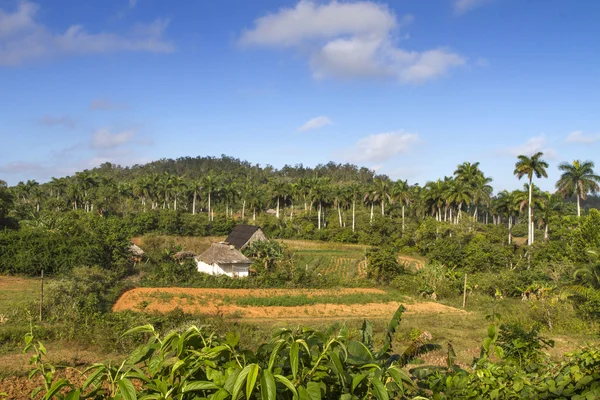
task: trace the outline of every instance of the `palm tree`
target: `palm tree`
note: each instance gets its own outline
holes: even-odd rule
[[[191,192],[193,197],[192,202],[192,214],[195,215],[196,213],[196,206],[198,198],[200,193],[203,189],[203,182],[200,180],[194,180],[190,182],[188,186]]]
[[[380,202],[381,206],[381,215],[384,216],[385,212],[385,203],[386,199],[391,202],[390,189],[390,183],[388,177],[381,177],[374,179],[373,186],[373,198],[375,202]]]
[[[534,184],[532,184],[534,188],[530,188],[529,184],[525,183],[522,190],[516,190],[513,192],[514,196],[515,204],[519,211],[522,212],[527,206],[531,211],[531,216],[532,220],[531,229],[531,243],[534,243],[534,238],[535,220],[533,212],[536,209],[541,209],[543,206],[543,195],[541,190]],[[529,196],[531,191],[531,197]]]
[[[405,207],[411,203],[412,199],[412,192],[406,180],[398,180],[394,185],[391,192],[392,198],[395,203],[399,203],[401,206],[402,228],[402,235],[404,234],[405,228]]]
[[[371,186],[369,186],[365,188],[363,195],[363,203],[368,204],[370,204],[370,224],[372,224],[373,216],[374,212],[375,192],[374,188]]]
[[[533,156],[529,157],[522,155],[517,156],[519,160],[515,165],[514,173],[520,180],[523,176],[527,176],[529,181],[528,221],[528,245],[532,245],[534,238],[534,232],[532,220],[532,202],[533,180],[534,175],[539,179],[547,176],[546,168],[548,168],[548,163],[541,158],[543,156],[543,152],[536,152]]]
[[[285,201],[289,195],[289,191],[286,183],[279,179],[274,179],[276,180],[271,181],[269,185],[270,193],[272,199],[276,201],[276,217],[280,219],[280,201]]]
[[[506,190],[499,193],[497,197],[497,209],[500,214],[504,214],[507,218],[508,222],[508,244],[512,244],[512,230],[514,223],[514,218],[516,217],[518,209],[517,204],[516,206],[515,192],[510,192]]]
[[[207,174],[203,179],[203,186],[207,193],[207,203],[208,207],[207,208],[209,219],[210,221],[214,220],[214,216],[212,212],[211,201],[211,194],[216,190],[217,184],[217,179],[211,174]]]
[[[324,214],[323,209],[323,203],[327,203],[329,200],[330,190],[329,186],[330,178],[317,178],[316,183],[311,190],[312,201],[317,203],[318,207],[317,211],[318,213],[318,229],[321,230],[321,214]],[[326,220],[325,223],[326,226]]]
[[[590,161],[581,162],[580,160],[575,160],[570,164],[566,162],[559,163],[559,170],[563,172],[560,178],[556,183],[556,187],[564,197],[575,195],[577,199],[577,215],[579,218],[581,213],[580,206],[580,199],[585,200],[588,192],[594,194],[600,190],[600,176],[593,173],[594,163]]]
[[[347,187],[348,191],[348,195],[351,201],[352,205],[352,230],[354,233],[355,229],[355,216],[356,198],[360,191],[360,185],[356,182],[351,182]]]
[[[448,200],[457,207],[456,219],[455,219],[454,223],[457,223],[461,218],[462,214],[462,210],[463,204],[469,204],[473,197],[471,189],[464,181],[460,180],[454,180],[448,192]],[[452,214],[450,219],[452,220]]]

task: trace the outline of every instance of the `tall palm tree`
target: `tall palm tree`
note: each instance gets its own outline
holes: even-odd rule
[[[215,176],[210,173],[203,178],[203,186],[207,194],[207,208],[209,219],[210,221],[214,220],[214,215],[212,212],[211,201],[211,197],[212,193],[216,190],[218,182]]]
[[[192,192],[192,214],[195,215],[196,213],[196,205],[200,194],[203,189],[203,184],[202,180],[192,180],[188,185],[189,190]]]
[[[528,245],[532,245],[534,238],[534,231],[532,219],[532,205],[533,177],[534,175],[539,179],[543,177],[547,178],[546,168],[548,168],[548,163],[541,158],[543,156],[543,152],[538,152],[533,155],[534,156],[528,157],[524,155],[519,155],[515,167],[514,173],[520,180],[523,176],[527,176],[529,181],[528,221]]]
[[[457,207],[454,223],[456,223],[462,218],[462,212],[463,204],[468,204],[472,201],[473,197],[472,192],[472,188],[468,186],[468,184],[461,180],[454,180],[448,192],[448,200]],[[452,221],[452,214],[451,219]]]
[[[353,233],[355,230],[355,222],[356,220],[355,217],[356,201],[357,195],[361,194],[360,193],[360,185],[356,182],[352,182],[347,186],[348,190],[349,197],[351,201],[352,205],[352,229]]]
[[[585,200],[588,192],[594,194],[600,190],[600,176],[594,173],[594,163],[591,161],[584,161],[576,160],[571,163],[563,162],[558,166],[559,170],[563,172],[560,178],[556,183],[556,187],[564,197],[575,195],[577,199],[577,214],[579,218],[581,213],[580,202],[581,199]]]
[[[280,179],[274,179],[269,184],[269,188],[272,199],[276,201],[276,217],[280,219],[280,202],[283,201],[285,202],[289,194],[288,187],[285,182]]]
[[[385,201],[391,201],[390,190],[391,192],[390,182],[387,177],[379,177],[375,178],[373,183],[374,199],[375,202],[379,202],[381,206],[381,215],[384,216],[385,214]]]
[[[506,216],[508,225],[508,244],[512,244],[512,230],[514,223],[514,218],[516,217],[518,209],[516,202],[515,196],[515,192],[510,192],[506,190],[499,193],[496,199],[497,201],[496,207],[498,212]]]
[[[317,178],[316,183],[311,190],[312,201],[317,203],[318,223],[318,229],[320,230],[322,225],[321,221],[322,221],[321,217],[322,213],[324,216],[323,204],[329,202],[330,192],[330,186],[329,188],[330,178]],[[326,226],[326,220],[325,223]]]
[[[394,183],[391,193],[392,197],[395,203],[401,204],[402,230],[402,235],[404,234],[405,228],[405,206],[408,206],[411,202],[413,198],[411,189],[406,180],[399,180]]]

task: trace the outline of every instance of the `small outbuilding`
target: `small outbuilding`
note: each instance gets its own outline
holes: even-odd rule
[[[214,275],[226,275],[232,277],[247,277],[249,273],[249,268],[253,263],[231,244],[221,242],[219,243],[213,243],[210,248],[195,258],[198,267],[198,271]]]
[[[251,243],[255,241],[266,241],[267,238],[259,226],[247,225],[240,224],[236,226],[226,239],[225,242],[229,244],[234,246],[238,250],[240,250],[247,246]]]

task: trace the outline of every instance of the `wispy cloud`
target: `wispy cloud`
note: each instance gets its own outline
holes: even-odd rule
[[[419,141],[419,135],[402,131],[374,134],[367,136],[357,141],[355,145],[350,148],[342,150],[336,154],[338,157],[350,162],[363,163],[374,163],[381,164],[390,159],[400,154],[408,152],[412,146]]]
[[[482,6],[491,2],[493,0],[455,0],[454,5],[454,10],[455,14],[460,15],[477,8]]]
[[[62,32],[55,32],[35,20],[40,7],[33,2],[22,0],[13,12],[0,9],[0,66],[18,65],[40,59],[49,58],[66,55],[102,54],[117,52],[143,52],[166,53],[174,51],[174,46],[163,38],[163,34],[170,21],[160,19],[148,24],[139,25],[126,34],[109,33],[105,32],[97,33],[90,33],[85,30],[82,25],[71,25]]]
[[[592,134],[590,135],[586,134],[582,131],[574,131],[569,134],[565,140],[568,143],[573,143],[588,144],[600,141],[600,134]]]
[[[369,1],[363,1],[348,3],[333,1],[328,4],[319,4],[310,0],[301,0],[294,8],[282,8],[277,12],[255,19],[253,28],[243,32],[239,42],[244,46],[261,46],[277,48],[290,48],[309,55],[309,64],[315,78],[339,77],[344,78],[373,77],[393,78],[402,83],[409,84],[420,84],[444,75],[453,68],[467,63],[465,58],[449,49],[442,47],[420,51],[408,51],[397,46],[397,31],[413,22],[413,18],[410,14],[399,18],[385,5]]]
[[[45,126],[60,126],[68,128],[74,128],[76,124],[75,120],[67,116],[57,116],[45,115],[38,119],[38,123]]]
[[[332,124],[332,122],[330,118],[326,116],[320,116],[313,118],[304,123],[301,127],[298,128],[298,131],[306,131],[316,129]]]
[[[546,157],[552,159],[557,157],[557,151],[553,148],[549,146],[548,141],[545,135],[538,136],[532,137],[523,143],[517,146],[512,146],[501,150],[500,153],[504,155],[508,155],[516,157],[522,155],[530,156],[538,152],[543,152]]]
[[[126,144],[132,141],[135,135],[135,131],[131,130],[127,130],[115,133],[111,133],[109,129],[103,128],[93,133],[91,141],[91,147],[95,149],[112,149]]]
[[[15,174],[30,173],[40,171],[45,167],[41,164],[36,162],[20,161],[11,162],[6,164],[0,165],[0,172],[7,174]]]
[[[93,100],[90,104],[89,109],[94,111],[107,110],[121,110],[129,108],[126,104],[120,104],[112,102],[110,100],[99,98]]]

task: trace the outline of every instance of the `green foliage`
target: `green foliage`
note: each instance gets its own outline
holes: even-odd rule
[[[514,362],[521,366],[531,370],[539,368],[539,364],[548,360],[548,356],[541,351],[548,348],[554,347],[554,341],[546,339],[540,336],[538,328],[534,327],[529,330],[525,330],[520,324],[504,324],[500,326],[500,330],[497,341],[498,346],[503,350],[504,360]]]
[[[390,281],[404,272],[404,267],[397,260],[397,251],[391,247],[381,247],[372,249],[367,252],[367,278],[374,279],[380,282],[385,281]]]

